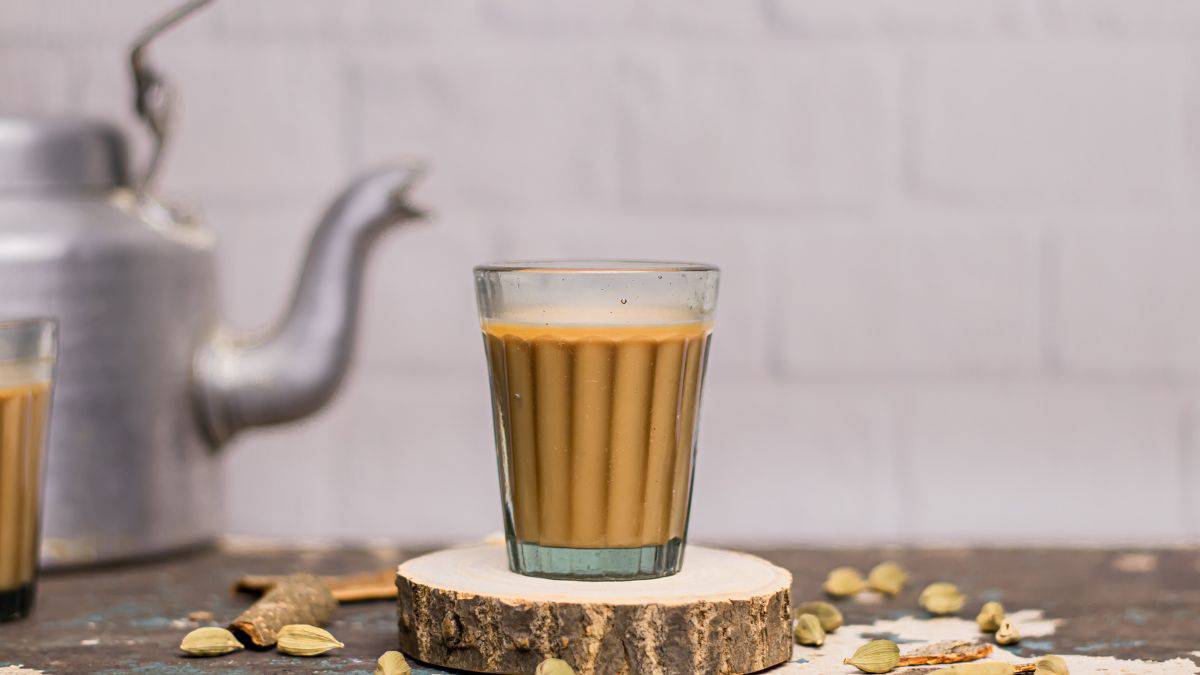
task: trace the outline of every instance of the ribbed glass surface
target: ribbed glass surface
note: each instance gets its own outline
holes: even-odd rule
[[[709,319],[715,297],[715,271],[688,270],[689,279],[659,272],[630,281],[627,268],[610,274],[559,268],[550,276],[538,276],[532,284],[509,279],[504,303],[488,305],[481,291],[482,326],[490,374],[497,449],[511,565],[515,571],[542,576],[607,579],[663,576],[678,571],[688,523],[699,407],[711,330]],[[483,285],[508,271],[484,270]]]

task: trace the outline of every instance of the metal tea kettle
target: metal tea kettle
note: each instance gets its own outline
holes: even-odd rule
[[[145,59],[145,47],[155,36],[205,3],[199,0],[184,6],[147,30],[132,53],[139,113],[157,139],[153,160],[141,180],[131,177],[123,135],[110,124],[80,119],[0,119],[0,317],[55,316],[60,322],[60,347],[44,503],[43,566],[88,564],[179,550],[211,541],[224,525],[219,447],[241,428],[291,421],[317,410],[332,396],[347,368],[352,346],[365,256],[375,237],[390,226],[420,217],[406,197],[419,172],[413,165],[384,168],[356,179],[329,207],[313,236],[287,316],[264,336],[239,336],[219,323],[212,235],[154,199],[149,188],[169,129],[171,92]]]

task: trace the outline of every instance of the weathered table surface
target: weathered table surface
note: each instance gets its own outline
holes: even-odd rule
[[[268,574],[303,570],[329,574],[389,568],[411,554],[406,550],[321,550],[208,551],[175,559],[82,572],[53,574],[41,579],[38,608],[30,619],[0,625],[0,667],[19,665],[49,673],[355,672],[372,674],[377,656],[397,645],[395,604],[387,600],[341,606],[329,629],[348,646],[332,655],[313,659],[292,658],[273,652],[242,652],[215,659],[184,658],[176,649],[182,636],[196,625],[186,620],[191,611],[208,610],[224,624],[252,602],[249,596],[231,594],[233,579],[248,573]],[[865,570],[884,558],[897,560],[913,571],[913,582],[900,597],[877,604],[840,603],[849,624],[915,613],[917,594],[923,584],[938,580],[955,581],[972,599],[971,610],[984,598],[1001,600],[1009,609],[1040,608],[1049,616],[1066,619],[1052,638],[1027,641],[1021,648],[1031,655],[1048,652],[1105,655],[1155,660],[1189,656],[1200,647],[1200,550],[1112,551],[1088,550],[908,550],[755,550],[794,574],[793,602],[816,598],[826,571],[837,565],[855,565]]]

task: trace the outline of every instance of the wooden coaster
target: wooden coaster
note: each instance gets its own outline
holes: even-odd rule
[[[582,675],[594,673],[742,673],[760,670],[785,661],[791,654],[789,603],[790,573],[760,558],[736,552],[688,546],[681,573],[661,579],[611,582],[564,581],[529,577],[510,572],[502,544],[479,544],[427,554],[401,564],[397,572],[400,648],[407,654],[434,665],[491,673],[531,673],[541,660],[551,657],[564,658]]]

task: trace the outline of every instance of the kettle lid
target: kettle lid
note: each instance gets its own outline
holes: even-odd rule
[[[0,193],[64,190],[85,190],[109,188],[129,184],[125,137],[115,126],[101,121],[75,118],[48,118],[0,117]]]

